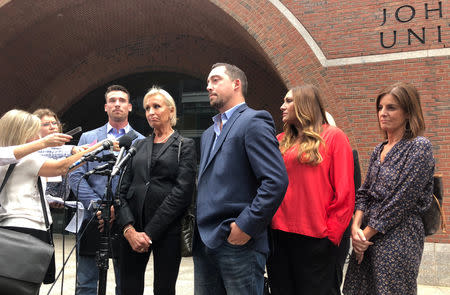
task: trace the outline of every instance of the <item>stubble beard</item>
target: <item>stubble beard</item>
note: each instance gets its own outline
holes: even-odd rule
[[[216,100],[210,102],[211,107],[216,108],[214,109],[219,110],[224,107],[225,103],[224,100],[217,96]]]

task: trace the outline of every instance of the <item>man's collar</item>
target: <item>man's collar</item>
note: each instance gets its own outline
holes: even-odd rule
[[[245,101],[234,106],[226,111],[222,114],[223,113],[220,113],[216,115],[212,118],[214,123],[215,122],[217,122],[214,120],[218,120],[218,117],[222,115],[222,119],[224,115],[227,120],[233,115],[233,114],[238,107],[244,104],[245,104]]]
[[[129,123],[123,128],[120,128],[125,130],[124,134],[125,133],[128,133],[131,129],[131,127]],[[109,122],[107,124],[107,135],[111,130],[111,129],[115,128],[111,126]]]

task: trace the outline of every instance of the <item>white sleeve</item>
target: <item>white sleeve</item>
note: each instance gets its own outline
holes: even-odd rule
[[[12,147],[0,147],[0,166],[2,166],[16,163],[19,161],[15,158],[14,154],[14,150],[15,146],[10,146]]]
[[[28,173],[30,173],[32,177],[33,176],[37,176],[39,172],[39,171],[43,165],[48,159],[40,155],[38,155],[40,154],[36,152],[24,157],[20,162],[21,164],[23,161],[24,167],[27,167]]]

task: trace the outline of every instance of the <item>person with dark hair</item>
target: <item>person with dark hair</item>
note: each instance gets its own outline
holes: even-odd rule
[[[289,179],[289,184],[286,194],[271,223],[273,247],[268,263],[269,282],[274,295],[293,295],[310,294],[327,295],[339,293],[337,273],[338,246],[353,214],[354,204],[354,183],[353,178],[354,168],[352,151],[347,136],[339,128],[329,125],[318,88],[312,85],[306,84],[289,90],[281,107],[284,132],[278,135],[281,150]]]
[[[78,145],[80,146],[97,142],[106,139],[114,141],[115,147],[118,147],[118,139],[125,134],[133,130],[137,135],[137,139],[145,137],[132,129],[128,122],[128,115],[132,108],[128,91],[123,86],[117,85],[109,86],[105,94],[105,104],[104,109],[108,116],[108,122],[104,125],[96,129],[83,133],[80,138]],[[80,232],[87,228],[85,234],[80,237],[80,244],[78,250],[78,261],[76,291],[76,295],[96,295],[99,274],[95,258],[95,254],[99,244],[100,233],[97,228],[98,224],[97,218],[90,222],[93,212],[89,211],[85,214],[85,218]],[[105,162],[89,162],[77,169],[69,175],[69,182],[73,192],[83,204],[85,208],[90,208],[91,203],[95,203],[103,198],[106,190],[107,180],[107,176],[101,175],[91,175],[87,180],[83,176],[85,173],[100,165],[105,164]],[[117,259],[113,259],[115,272],[116,286],[116,295],[120,294],[120,277]],[[112,189],[115,193],[119,178],[117,175],[112,181]],[[118,257],[118,250],[113,246],[113,256]],[[108,153],[104,151],[97,155],[100,157]]]
[[[375,147],[371,157],[365,181],[356,194],[356,210],[351,230],[353,251],[345,278],[343,293],[347,295],[368,294],[417,294],[417,278],[424,245],[425,235],[423,222],[421,216],[430,205],[432,200],[434,164],[431,142],[421,135],[425,129],[419,94],[414,86],[401,82],[388,87],[377,96],[376,105],[379,126],[386,140]]]
[[[131,97],[129,92],[126,88],[121,85],[110,85],[107,89],[105,93],[105,100],[108,101],[111,92],[122,92],[124,95],[125,96],[129,98]]]
[[[121,281],[121,293],[128,295],[142,295],[144,291],[144,274],[152,251],[153,253],[153,286],[153,294],[158,295],[174,295],[176,282],[181,261],[181,219],[187,207],[191,204],[195,185],[195,178],[197,162],[194,140],[183,137],[173,128],[176,124],[176,107],[174,99],[167,91],[157,87],[152,87],[144,97],[143,105],[148,123],[153,129],[153,134],[145,139],[138,141],[135,145],[137,152],[130,163],[124,171],[122,184],[119,189],[121,204],[118,214],[118,220],[124,237],[121,241],[120,263]]]
[[[214,124],[205,131],[201,138],[201,156],[198,180],[197,209],[197,219],[193,250],[194,266],[194,291],[196,295],[245,294],[262,294],[263,290],[266,259],[269,251],[267,228],[274,213],[281,202],[287,186],[288,179],[276,138],[273,120],[267,111],[257,111],[250,108],[245,104],[246,80],[244,72],[235,66],[222,63],[213,65],[207,79],[207,87],[211,106],[217,109],[220,113],[213,117]]]

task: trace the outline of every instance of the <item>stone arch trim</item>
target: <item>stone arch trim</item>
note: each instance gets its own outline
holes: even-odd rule
[[[393,53],[351,57],[345,58],[327,59],[322,50],[300,21],[294,15],[280,0],[268,0],[285,16],[292,25],[305,40],[305,41],[310,47],[323,67],[329,67],[349,65],[382,62],[408,59],[446,56],[450,55],[450,48],[449,48],[418,50],[403,52]]]

